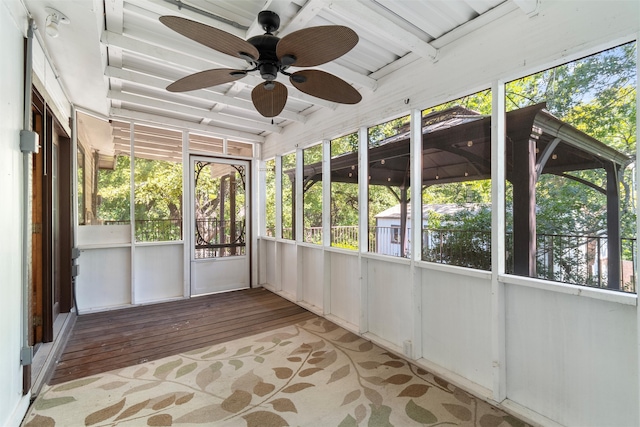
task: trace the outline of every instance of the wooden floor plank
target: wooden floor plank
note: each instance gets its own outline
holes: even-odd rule
[[[258,288],[199,297],[171,302],[79,316],[49,382],[52,385],[181,353],[218,344],[311,319],[317,317],[301,307],[262,288]]]
[[[69,341],[68,345],[72,346],[77,342],[87,342],[87,338],[100,333],[105,341],[112,337],[121,338],[138,333],[141,328],[149,333],[158,328],[164,332],[168,329],[179,329],[204,323],[212,323],[223,322],[230,319],[239,319],[245,316],[267,313],[287,307],[291,307],[291,303],[285,300],[281,300],[259,306],[249,305],[243,305],[244,309],[241,313],[234,308],[235,303],[218,308],[214,307],[199,311],[185,310],[181,313],[171,315],[159,319],[157,315],[153,315],[149,313],[140,313],[141,319],[132,318],[126,322],[118,321],[108,323],[108,330],[105,330],[105,324],[100,325],[96,324],[90,329],[82,329],[75,331],[74,335]]]
[[[228,321],[196,324],[191,327],[166,329],[168,328],[158,329],[154,326],[149,327],[155,331],[140,331],[144,334],[130,335],[121,339],[103,339],[66,348],[64,353],[60,360],[60,364],[75,359],[94,356],[93,361],[106,358],[109,352],[122,352],[128,349],[138,347],[163,347],[168,346],[167,341],[171,341],[172,346],[187,341],[224,333],[229,331],[254,327],[258,323],[281,319],[301,313],[305,310],[298,307],[289,307],[269,313],[261,313],[256,316],[244,317],[238,320],[229,319]]]

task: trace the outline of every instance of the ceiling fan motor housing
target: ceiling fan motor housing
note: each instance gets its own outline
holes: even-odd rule
[[[261,35],[255,36],[246,41],[256,47],[260,55],[257,61],[257,66],[263,79],[269,81],[275,80],[281,68],[280,62],[276,54],[276,47],[280,39],[272,34],[265,34]]]

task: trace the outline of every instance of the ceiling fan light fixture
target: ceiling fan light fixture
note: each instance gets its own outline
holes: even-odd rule
[[[277,74],[279,70],[277,64],[271,63],[262,63],[259,67],[260,73],[262,78],[267,81],[272,81],[277,78]]]

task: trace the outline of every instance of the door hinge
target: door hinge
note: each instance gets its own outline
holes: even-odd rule
[[[42,316],[36,315],[37,316],[33,316],[33,325],[34,327],[41,326],[43,325],[43,321]]]
[[[42,224],[40,223],[33,223],[32,226],[32,233],[35,234],[41,234],[42,232]]]

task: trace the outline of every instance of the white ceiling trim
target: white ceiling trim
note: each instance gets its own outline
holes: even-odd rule
[[[505,1],[499,5],[458,27],[445,34],[439,38],[431,42],[431,44],[439,49],[457,40],[462,38],[500,18],[518,9],[514,1]]]
[[[536,14],[537,14],[539,5],[539,0],[513,0],[522,11],[528,15],[532,16]]]
[[[152,114],[139,112],[121,108],[111,108],[109,117],[118,118],[143,124],[149,124],[155,126],[169,127],[178,130],[190,130],[220,138],[227,138],[243,142],[260,143],[264,143],[265,137],[247,132],[194,123],[186,123],[182,120],[169,118]]]
[[[306,28],[311,20],[320,13],[322,9],[326,7],[329,2],[328,0],[308,0],[296,15],[288,24],[280,28],[277,34],[277,36],[281,38],[288,34],[301,29]]]
[[[195,119],[206,118],[211,120],[249,129],[255,129],[258,133],[262,131],[277,133],[281,133],[282,129],[278,126],[269,124],[259,123],[253,120],[241,118],[226,114],[212,112],[207,110],[176,103],[172,101],[168,101],[158,100],[148,97],[131,93],[119,92],[110,90],[107,95],[109,98],[132,104],[144,106],[168,112],[178,113],[193,117]]]
[[[178,8],[178,6],[162,0],[125,0],[129,3],[144,9],[151,11],[160,16],[165,15],[171,15],[178,16],[200,22],[223,30],[239,37],[244,37],[247,31],[216,19],[207,17],[206,15],[191,11],[185,8]]]
[[[110,78],[121,80],[148,87],[164,91],[167,85],[168,80],[133,70],[127,70],[108,66],[105,71],[105,75]],[[188,99],[196,99],[211,102],[224,106],[226,105],[248,110],[256,110],[251,102],[233,97],[234,93],[232,91],[229,97],[204,89],[183,93],[177,93],[171,94],[176,98],[183,98],[186,104]],[[302,123],[306,122],[306,117],[293,112],[284,110],[278,117],[289,120]],[[265,124],[270,123],[270,119],[264,118],[256,120],[261,126]]]
[[[376,28],[376,32],[382,35],[386,38],[402,46],[406,46],[407,50],[410,50],[425,58],[433,60],[437,60],[438,50],[425,41],[391,21],[385,18],[375,11],[365,6],[358,1],[352,1],[350,2],[336,2],[328,4],[328,8],[345,17],[355,16],[360,20]]]

